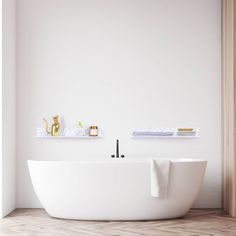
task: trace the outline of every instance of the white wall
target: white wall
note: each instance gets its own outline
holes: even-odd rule
[[[17,207],[39,207],[40,205],[33,191],[26,163],[26,159],[51,160],[73,160],[85,157],[108,158],[115,150],[115,139],[120,138],[122,152],[128,157],[168,157],[175,158],[182,157],[205,158],[209,161],[203,187],[194,207],[220,207],[221,195],[221,171],[220,154],[221,150],[220,101],[220,0],[214,0],[105,0],[18,0],[17,18],[17,131]],[[78,120],[104,127],[106,133],[104,139],[98,140],[41,140],[35,138],[35,129],[43,117],[49,117],[54,114],[63,115],[68,125]],[[201,138],[193,140],[132,140],[130,136],[132,127],[176,127],[179,126],[196,126],[201,128]]]
[[[1,169],[1,208],[0,217],[3,217],[15,209],[15,197],[16,193],[15,174],[15,128],[16,130],[15,123],[15,0],[2,0],[2,35],[3,33],[2,40],[2,126],[2,137],[1,144],[2,142]]]

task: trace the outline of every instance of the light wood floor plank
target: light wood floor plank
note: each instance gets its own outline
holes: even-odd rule
[[[17,209],[7,217],[1,220],[0,221],[0,236],[236,236],[236,219],[229,217],[220,210],[216,209],[195,210],[191,210],[187,216],[177,219],[153,221],[129,221],[123,222],[113,221],[86,221],[66,220],[49,217],[43,209]]]

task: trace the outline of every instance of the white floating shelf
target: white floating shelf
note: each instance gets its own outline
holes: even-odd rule
[[[45,139],[100,139],[104,137],[102,136],[36,136],[36,138]]]
[[[153,139],[193,139],[200,138],[200,136],[196,135],[198,136],[179,136],[175,135],[171,136],[152,136],[144,135],[141,135],[137,136],[131,136],[131,138],[140,139],[145,138],[150,139],[148,138]]]
[[[193,139],[200,138],[199,133],[199,128],[197,127],[188,127],[191,128],[195,131],[194,135],[190,135],[184,134],[186,135],[178,135],[178,131],[176,130],[179,128],[159,128],[151,129],[154,132],[171,132],[171,135],[149,135],[147,134],[143,135],[140,133],[140,135],[133,135],[133,132],[131,137],[137,139],[173,139]],[[150,129],[140,129],[142,131],[138,131],[141,132],[150,132]],[[134,128],[133,131],[134,133]],[[135,130],[137,130],[136,128]]]

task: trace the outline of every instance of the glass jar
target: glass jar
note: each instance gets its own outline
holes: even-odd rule
[[[98,136],[98,127],[96,126],[90,126],[89,132],[89,136]]]

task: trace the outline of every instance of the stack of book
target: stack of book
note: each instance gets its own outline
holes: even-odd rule
[[[176,134],[179,136],[196,136],[196,129],[194,128],[177,128]]]

